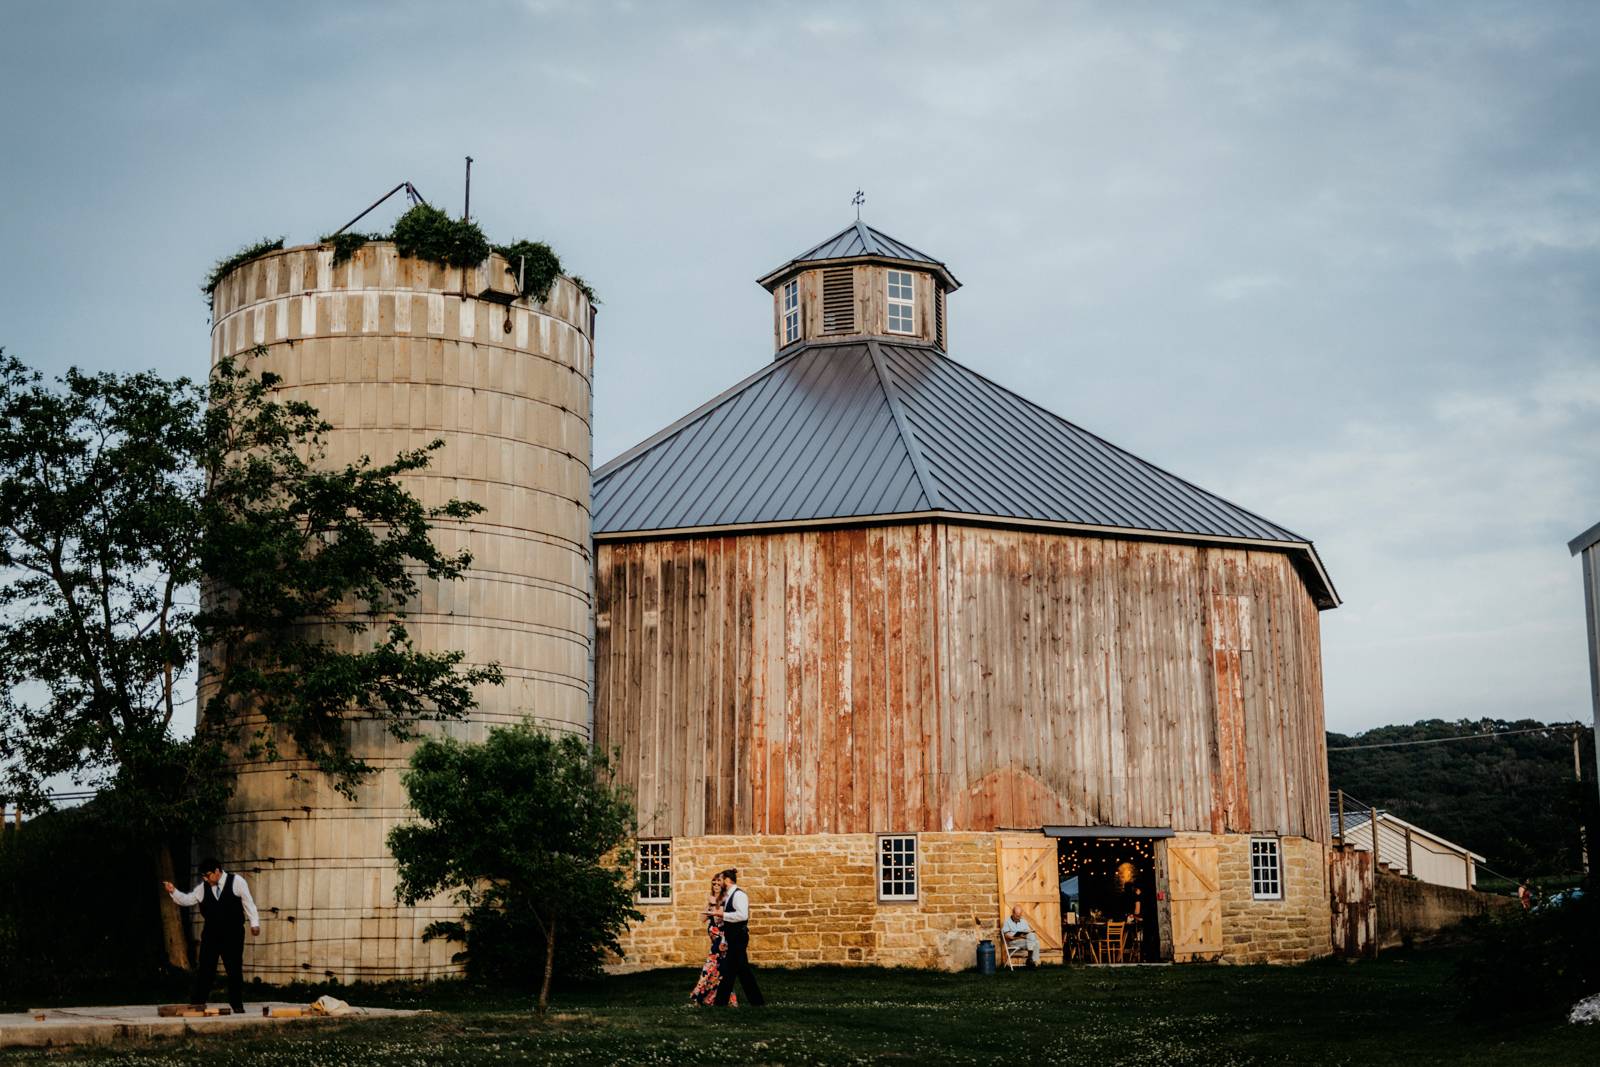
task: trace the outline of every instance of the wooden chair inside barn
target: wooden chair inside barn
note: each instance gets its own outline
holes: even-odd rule
[[[1099,947],[1099,962],[1108,964],[1125,962],[1126,944],[1126,922],[1106,922]]]

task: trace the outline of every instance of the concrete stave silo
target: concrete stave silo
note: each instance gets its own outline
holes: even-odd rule
[[[215,289],[211,361],[266,349],[250,366],[279,374],[278,398],[310,402],[334,428],[327,436],[329,464],[341,465],[367,455],[378,461],[443,438],[427,470],[404,476],[406,486],[428,506],[454,498],[477,501],[487,510],[464,524],[440,524],[435,541],[447,552],[468,548],[474,563],[462,581],[441,584],[424,578],[406,624],[419,649],[464,651],[467,664],[500,663],[506,684],[479,691],[479,705],[465,721],[427,728],[479,740],[491,727],[533,719],[545,726],[589,736],[592,620],[589,498],[590,494],[593,308],[575,284],[559,277],[544,302],[520,297],[500,256],[465,270],[401,256],[391,242],[371,242],[336,267],[330,247],[306,246],[268,253],[229,272]],[[379,721],[357,716],[349,728],[353,751],[376,769],[351,801],[287,749],[277,762],[238,758],[236,792],[215,842],[224,865],[250,876],[264,917],[263,937],[246,946],[246,970],[270,982],[333,976],[345,981],[438,976],[455,972],[451,944],[420,939],[427,924],[459,913],[447,899],[404,908],[394,901],[395,869],[384,843],[388,830],[408,815],[400,778],[411,748],[390,738]],[[326,627],[327,639],[349,642],[341,628]]]

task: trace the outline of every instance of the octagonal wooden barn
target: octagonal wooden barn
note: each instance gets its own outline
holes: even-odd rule
[[[1318,615],[1339,600],[1309,540],[1105,441],[950,358],[946,299],[960,285],[947,266],[859,221],[759,279],[772,296],[776,357],[763,368],[595,472],[596,612],[594,739],[620,753],[620,776],[638,792],[643,914],[624,942],[630,964],[691,964],[705,954],[700,914],[712,872],[738,866],[752,901],[752,958],[767,963],[842,962],[964,967],[1013,904],[1022,907],[1049,958],[1299,960],[1330,952],[1326,877],[1329,826]]]

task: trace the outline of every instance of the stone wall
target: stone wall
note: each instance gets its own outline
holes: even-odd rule
[[[1419,939],[1425,939],[1470,917],[1486,914],[1496,908],[1517,906],[1515,898],[1498,896],[1402,877],[1380,869],[1376,878],[1375,893],[1379,949],[1393,947]]]
[[[1221,910],[1222,963],[1279,963],[1300,962],[1332,954],[1326,848],[1321,843],[1297,837],[1279,837],[1283,869],[1283,897],[1279,900],[1255,900],[1252,895],[1250,863],[1250,834],[1179,834],[1172,840],[1184,844],[1215,844],[1218,849],[1218,867]]]
[[[870,964],[956,970],[973,967],[978,938],[992,936],[999,908],[994,835],[981,833],[925,833],[918,835],[920,887],[917,901],[878,902],[876,890],[876,834],[675,837],[672,842],[672,903],[637,905],[645,917],[622,938],[625,955],[616,965],[620,969],[699,965],[708,947],[701,914],[707,900],[711,875],[729,866],[736,867],[751,903],[751,959],[758,965]]]
[[[1000,907],[994,833],[923,833],[918,835],[920,887],[917,901],[878,901],[876,891],[876,834],[699,836],[672,838],[672,903],[637,905],[644,918],[621,938],[625,956],[614,964],[620,970],[699,965],[708,946],[701,917],[714,872],[736,866],[751,903],[752,960],[759,965],[864,964],[958,970],[973,967],[978,939],[992,938]],[[1281,837],[1284,899],[1272,901],[1251,899],[1249,834],[1181,834],[1175,842],[1217,845],[1223,963],[1300,962],[1332,953],[1324,845],[1301,838]]]

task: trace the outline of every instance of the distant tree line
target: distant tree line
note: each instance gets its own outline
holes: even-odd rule
[[[1409,724],[1382,726],[1356,735],[1328,732],[1330,786],[1485,856],[1488,866],[1512,878],[1575,875],[1582,871],[1580,823],[1594,824],[1596,802],[1594,734],[1586,723],[1546,724],[1533,720],[1488,719],[1448,721],[1434,719]],[[1444,743],[1338,751],[1347,746],[1452,738],[1465,739]],[[1579,732],[1583,782],[1575,781],[1572,740],[1574,726]],[[1549,731],[1477,738],[1468,735],[1546,727]]]

